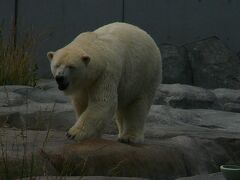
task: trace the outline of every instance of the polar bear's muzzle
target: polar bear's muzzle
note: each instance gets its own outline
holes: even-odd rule
[[[55,78],[58,85],[58,89],[60,90],[64,90],[67,89],[68,85],[69,87],[69,82],[67,82],[66,78],[63,76],[57,75]]]

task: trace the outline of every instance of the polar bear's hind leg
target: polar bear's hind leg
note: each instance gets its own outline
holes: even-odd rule
[[[120,121],[119,124],[121,123],[121,128],[123,128],[119,130],[119,141],[125,143],[142,143],[144,140],[144,122],[147,117],[148,112],[152,101],[148,98],[144,97],[146,98],[139,98],[127,106],[127,107],[120,111],[121,112],[122,119],[117,120]]]

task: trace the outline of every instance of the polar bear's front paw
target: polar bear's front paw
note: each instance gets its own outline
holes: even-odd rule
[[[66,134],[66,136],[70,139],[72,139],[78,142],[82,141],[83,140],[95,138],[99,138],[101,135],[95,132],[99,132],[94,129],[91,129],[81,128],[81,126],[73,126],[73,127],[69,129],[69,130]]]
[[[80,141],[86,139],[87,139],[88,135],[88,134],[81,130],[80,128],[79,128],[74,127],[70,128],[68,132],[66,134],[67,138],[77,140],[75,141]]]
[[[80,131],[80,129],[72,127],[73,128],[70,128],[66,134],[67,138],[72,139],[74,139],[76,136]]]

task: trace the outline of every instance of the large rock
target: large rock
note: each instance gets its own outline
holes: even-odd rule
[[[42,176],[40,175],[52,176],[56,175],[103,176],[138,177],[145,177],[150,179],[173,180],[178,177],[191,176],[202,173],[209,173],[218,171],[221,164],[232,163],[236,163],[240,162],[240,158],[239,143],[240,145],[239,133],[234,135],[225,134],[225,137],[219,138],[220,137],[205,138],[182,136],[177,136],[170,138],[156,139],[146,139],[145,144],[139,145],[129,145],[120,143],[116,141],[116,136],[105,135],[103,139],[97,139],[87,140],[80,143],[76,143],[66,139],[65,132],[55,131],[38,131],[22,130],[0,129],[1,142],[0,146],[4,155],[0,157],[0,179],[6,179],[8,173],[8,177],[13,179],[30,176]],[[7,157],[7,163],[4,163],[5,157]],[[6,173],[6,167],[9,169]]]
[[[37,86],[36,87],[41,89],[46,90],[53,88],[57,89],[58,87],[58,86],[55,80],[53,79],[39,79],[37,83]]]
[[[154,105],[152,107],[146,122],[145,135],[150,138],[154,138],[158,137],[161,138],[172,137],[181,135],[185,135],[203,138],[207,138],[226,137],[226,133],[229,136],[234,134],[240,131],[240,113],[235,113],[222,111],[201,109],[188,110],[178,109],[172,108],[168,106]]]
[[[70,101],[69,97],[65,96],[62,91],[60,91],[57,87],[56,82],[52,80],[40,80],[38,86],[36,87],[25,86],[17,85],[12,85],[0,86],[0,102],[6,104],[10,104],[9,106],[19,105],[24,104],[26,100],[30,100],[43,103],[69,103]]]
[[[5,107],[16,106],[21,105],[26,103],[26,99],[24,98],[25,97],[16,93],[10,92],[5,91],[7,92],[0,92],[0,107]]]
[[[212,91],[215,95],[217,97],[217,101],[216,104],[218,104],[220,109],[225,111],[236,112],[240,113],[240,90],[236,90],[223,88],[213,89]]]
[[[23,122],[15,121],[9,121],[10,127],[14,127],[19,128],[26,127],[27,129],[38,130],[44,130],[51,129],[67,131],[69,128],[73,126],[76,120],[75,112],[71,111],[54,112],[48,111],[41,111],[43,112],[39,112],[28,114],[23,114],[22,117]]]
[[[156,92],[154,100],[154,104],[159,105],[167,105],[175,108],[192,109],[213,109],[234,112],[240,112],[240,90],[236,90],[223,88],[220,88],[212,90],[202,88],[194,86],[179,84],[160,84]]]
[[[217,99],[214,93],[206,89],[201,88],[188,85],[176,84],[160,84],[158,88],[155,95],[154,104],[163,104],[178,108],[190,109],[194,109],[198,108],[205,109],[217,108],[219,106],[215,103]]]
[[[10,123],[9,125],[10,122],[15,121],[21,122],[20,113],[16,112],[7,112],[9,113],[5,112],[0,112],[0,127],[9,127]]]
[[[226,103],[240,103],[240,90],[236,90],[223,88],[220,88],[216,89],[212,90],[212,91],[216,96],[218,100],[219,103],[223,105]]]
[[[18,112],[22,114],[29,114],[34,113],[47,111],[52,112],[62,112],[66,111],[73,110],[73,108],[71,104],[65,103],[56,103],[52,102],[46,103],[41,103],[29,100],[28,103],[17,106],[10,107],[0,107],[0,112]]]
[[[188,50],[192,69],[193,73],[193,85],[212,89],[219,88],[227,88],[240,89],[240,61],[237,55],[232,52],[216,37],[210,37],[212,38],[205,39],[201,41],[196,42],[185,45]]]
[[[129,145],[123,144],[110,140],[90,140],[75,144],[70,144],[65,146],[57,152],[47,151],[43,151],[42,154],[44,158],[48,159],[59,172],[64,172],[64,174],[79,175],[83,173],[88,176],[96,175],[100,176],[110,176],[137,177],[144,177],[152,179],[171,180],[181,176],[189,176],[202,173],[209,173],[218,171],[221,164],[231,161],[233,163],[239,162],[239,155],[234,158],[230,156],[229,152],[213,140],[202,139],[186,137],[187,136],[180,136],[172,138],[155,141],[149,140],[143,145]],[[66,163],[71,168],[65,170]],[[236,149],[230,149],[234,151]]]
[[[162,55],[163,69],[163,83],[167,84],[176,83],[188,84],[192,84],[192,74],[189,60],[188,59],[188,55],[187,51],[184,47],[180,47],[173,45],[168,44],[164,44],[160,46],[160,50]]]
[[[240,113],[240,103],[228,103],[224,104],[224,110],[227,111]]]
[[[4,93],[9,92],[14,92],[15,90],[24,89],[29,88],[27,89],[31,89],[34,87],[22,85],[3,85],[5,86],[0,86],[0,92],[6,92]]]
[[[0,127],[13,127],[21,129],[24,128],[35,130],[40,130],[53,129],[62,130],[66,131],[75,123],[76,119],[75,113],[72,106],[69,101],[69,98],[65,96],[62,92],[57,89],[55,81],[51,80],[41,80],[36,88],[26,86],[0,86]],[[107,133],[116,134],[116,127],[115,123],[108,123],[105,132]]]
[[[25,129],[21,130],[17,130],[4,128],[0,128],[0,137],[1,142],[0,146],[1,150],[0,161],[0,179],[13,179],[31,176],[49,175],[48,174],[54,175],[58,175],[58,174],[54,167],[47,161],[40,156],[39,151],[42,148],[48,148],[57,151],[57,149],[64,145],[62,144],[71,143],[64,139],[63,133],[61,133],[50,131],[30,131]]]
[[[74,123],[76,120],[75,113],[74,113],[72,105],[65,103],[66,104],[58,103],[38,103],[33,101],[29,101],[28,104],[26,104],[9,108],[7,107],[0,107],[0,114],[18,114],[17,118],[8,118],[6,122],[7,126],[11,127],[20,128],[20,129],[25,128],[37,130],[55,129],[62,130],[66,130],[70,128]]]
[[[30,88],[26,87],[25,89],[23,88],[14,90],[13,92],[16,93],[20,94],[26,98],[27,99],[29,99],[33,101],[44,103],[69,103],[70,101],[68,97],[63,94],[63,92],[55,88],[46,89],[36,88]]]

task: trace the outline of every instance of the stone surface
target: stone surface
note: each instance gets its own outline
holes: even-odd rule
[[[76,143],[66,139],[65,132],[57,131],[49,131],[13,130],[4,128],[0,129],[1,144],[1,148],[8,158],[8,164],[14,164],[9,170],[9,174],[18,177],[21,173],[21,169],[14,168],[20,168],[23,160],[23,154],[25,159],[25,163],[33,163],[34,169],[31,175],[36,176],[43,174],[48,175],[74,175],[97,176],[111,176],[130,177],[134,176],[141,177],[145,177],[150,179],[173,180],[177,177],[192,176],[201,173],[209,173],[218,171],[220,165],[228,163],[240,163],[240,152],[238,148],[240,144],[239,133],[235,133],[235,135],[227,135],[223,138],[216,137],[208,138],[204,138],[184,136],[177,136],[170,138],[164,138],[146,139],[145,144],[139,145],[129,145],[120,143],[116,141],[116,136],[105,135],[103,139],[87,140],[80,143]],[[0,169],[0,175],[5,178],[4,169],[2,166]],[[29,172],[24,171],[24,175],[29,175]],[[4,157],[0,155],[0,161]],[[34,161],[31,162],[32,157],[34,157]]]
[[[56,82],[53,80],[44,79],[40,79],[37,86],[35,87],[26,86],[18,85],[12,85],[0,86],[0,98],[3,98],[12,100],[17,101],[20,97],[26,99],[38,102],[45,103],[50,103],[48,102],[55,103],[69,103],[70,99],[66,96],[59,90],[58,90]],[[17,105],[23,104],[22,100],[18,103],[14,103]],[[4,100],[0,99],[1,100],[0,102],[4,102],[2,101]]]
[[[190,109],[202,108],[203,109],[217,108],[218,104],[217,106],[216,101],[217,99],[214,93],[206,89],[201,88],[188,85],[176,84],[160,84],[155,95],[154,104],[164,104],[169,105],[173,107],[179,108]]]
[[[11,121],[10,123],[9,121],[10,127],[14,127],[21,128],[25,126],[29,129],[36,130],[45,130],[49,129],[62,130],[66,131],[67,130],[74,124],[76,120],[75,113],[72,111],[53,112],[49,111],[41,111],[43,112],[39,112],[28,114],[23,114],[22,116],[22,120],[23,118],[24,122],[20,124],[20,123],[16,121]]]
[[[56,88],[57,90],[57,84],[55,80],[53,79],[39,79],[36,87],[44,90],[47,90],[51,88]]]
[[[193,75],[193,85],[212,89],[219,88],[225,88],[240,89],[240,61],[237,55],[232,52],[216,37],[211,37],[206,39],[185,45],[189,53],[189,57],[191,64]]]
[[[60,151],[54,153],[45,151],[43,152],[43,156],[50,161],[59,172],[63,171],[64,164],[67,164],[73,168],[64,173],[75,175],[79,175],[81,171],[84,171],[85,175],[100,175],[105,176],[109,175],[129,177],[130,176],[144,177],[152,179],[174,179],[180,176],[189,176],[201,173],[210,173],[219,170],[220,165],[229,161],[239,162],[239,154],[233,159],[228,152],[213,140],[202,139],[186,137],[187,136],[177,136],[177,137],[155,141],[151,140],[147,141],[145,145],[130,146],[109,140],[95,140],[87,141],[77,144],[71,144],[67,145]]]
[[[168,44],[164,44],[159,47],[161,51],[162,56],[163,70],[163,83],[166,84],[178,83],[187,84],[192,84],[192,74],[189,60],[188,59],[188,55],[187,51],[184,47],[180,47],[173,45]]]
[[[48,111],[51,112],[62,112],[66,111],[73,110],[73,108],[71,104],[67,103],[56,103],[52,102],[46,103],[41,103],[29,100],[28,99],[28,103],[17,106],[11,107],[12,108],[6,107],[0,107],[0,112],[19,112],[23,114],[28,114],[32,113]]]
[[[186,135],[206,138],[223,137],[227,134],[229,135],[233,133],[240,132],[240,114],[236,113],[220,111],[213,110],[199,109],[189,110],[170,108],[172,107],[161,105],[153,105],[147,120],[146,121],[145,135],[150,138],[157,137],[163,138],[164,137],[171,137],[179,135]]]
[[[212,90],[212,91],[215,95],[217,97],[218,101],[222,103],[222,104],[232,102],[239,102],[240,104],[240,90],[236,90],[223,88],[220,88],[216,89]]]
[[[9,92],[5,91],[7,92],[0,92],[0,107],[5,107],[16,106],[21,105],[26,103],[26,99],[23,96],[16,93]]]
[[[223,175],[222,173],[215,173],[211,174],[204,174],[191,177],[187,177],[175,179],[178,180],[226,180]]]
[[[224,106],[224,110],[227,111],[240,113],[240,103],[225,103]]]
[[[42,148],[48,148],[56,151],[63,145],[61,144],[69,143],[64,137],[63,133],[54,132],[54,136],[52,131],[49,132],[45,131],[38,131],[22,130],[14,129],[0,128],[0,146],[1,150],[0,161],[0,179],[14,179],[23,177],[44,175],[45,174],[57,175],[58,174],[54,167],[47,161],[40,156],[39,151]]]
[[[240,106],[239,108],[240,100],[240,90],[237,90],[222,88],[211,90],[198,87],[189,85],[177,84],[161,84],[158,88],[154,100],[154,104],[159,105],[168,105],[175,108],[192,109],[211,109],[227,111],[234,112],[240,112]]]
[[[19,112],[11,112],[7,113],[1,112],[0,115],[0,127],[7,127],[11,126],[10,123],[14,121],[20,122],[21,121],[20,114]]]
[[[22,89],[18,89],[14,90],[14,92],[22,95],[27,99],[29,99],[33,101],[44,103],[50,103],[48,102],[55,103],[65,103],[70,102],[69,98],[64,95],[63,92],[62,92],[56,88],[45,89],[37,88],[20,88]]]
[[[33,87],[21,85],[6,85],[4,86],[0,86],[0,92],[6,92],[4,93],[9,92],[14,92],[15,90],[24,89],[28,89],[26,88],[30,89],[34,88]]]

